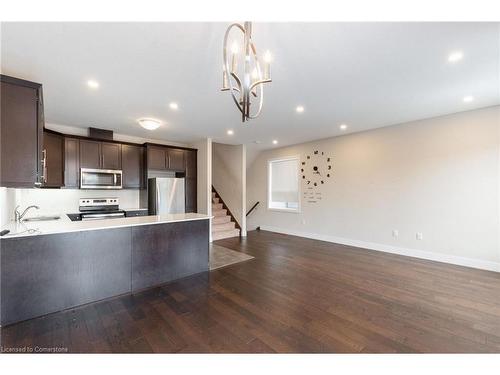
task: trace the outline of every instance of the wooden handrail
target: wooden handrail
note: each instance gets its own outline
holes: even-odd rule
[[[258,206],[260,202],[258,200],[246,214],[247,217],[257,206]]]

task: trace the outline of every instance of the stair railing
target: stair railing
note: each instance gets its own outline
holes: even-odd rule
[[[260,202],[258,200],[246,214],[246,216],[250,216],[248,215],[258,206]]]

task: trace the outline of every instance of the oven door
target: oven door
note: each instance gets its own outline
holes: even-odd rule
[[[122,170],[113,170],[95,169],[81,168],[80,183],[80,189],[122,189]]]

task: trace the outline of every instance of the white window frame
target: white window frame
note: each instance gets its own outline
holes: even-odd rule
[[[267,208],[269,211],[273,211],[293,213],[301,213],[301,183],[299,169],[300,171],[300,155],[294,155],[294,156],[275,158],[267,160]],[[297,170],[298,202],[298,206],[296,209],[292,208],[280,208],[270,207],[272,190],[271,189],[272,174],[272,170],[271,166],[273,162],[291,161],[289,160],[297,160]]]

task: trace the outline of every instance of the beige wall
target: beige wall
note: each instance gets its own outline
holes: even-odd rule
[[[217,143],[213,143],[212,162],[212,184],[231,211],[235,218],[243,230],[245,218],[244,213],[245,209],[244,188],[244,174],[246,173],[245,145],[230,145]],[[244,230],[241,235],[245,235]]]
[[[500,108],[498,106],[358,133],[267,151],[260,154],[248,169],[247,202],[249,206],[258,200],[263,204],[248,219],[249,229],[261,226],[266,229],[381,250],[500,271],[500,191],[499,187],[500,169]],[[319,203],[309,203],[302,198],[302,213],[286,213],[267,210],[267,160],[279,157],[301,155],[302,160],[316,149],[333,157],[333,177],[317,190],[323,195]],[[416,239],[417,231],[423,234],[423,240]],[[400,232],[398,237],[393,236],[393,230]],[[303,181],[300,189],[306,190]]]

